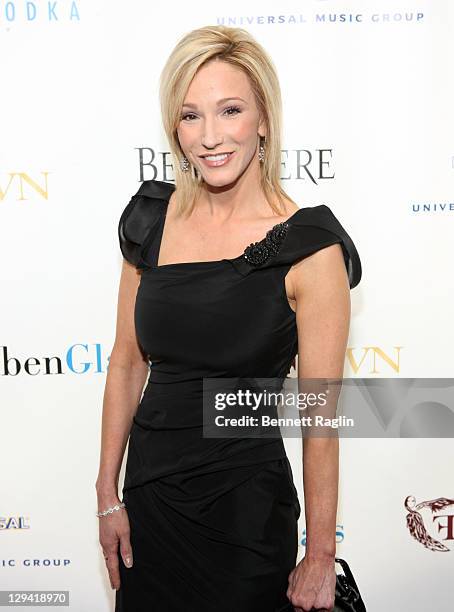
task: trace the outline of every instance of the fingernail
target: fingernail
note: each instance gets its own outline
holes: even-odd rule
[[[132,561],[131,556],[130,558],[129,556],[125,558],[125,563],[126,567],[130,568],[132,565]]]

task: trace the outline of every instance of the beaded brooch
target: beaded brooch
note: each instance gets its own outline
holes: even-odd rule
[[[259,266],[266,262],[271,256],[275,256],[279,251],[283,241],[287,233],[289,226],[288,222],[281,222],[269,230],[264,238],[258,242],[252,243],[244,250],[243,257],[250,265]]]

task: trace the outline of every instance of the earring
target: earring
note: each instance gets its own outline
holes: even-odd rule
[[[189,161],[186,156],[182,156],[184,157],[180,158],[180,167],[183,172],[185,172],[189,171],[190,166]]]
[[[262,137],[261,139],[258,156],[260,164],[261,163],[263,163],[265,158],[265,149],[262,143]],[[265,139],[263,137],[263,143]]]

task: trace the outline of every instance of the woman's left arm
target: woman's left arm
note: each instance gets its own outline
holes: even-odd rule
[[[350,288],[344,260],[340,244],[333,244],[318,251],[294,265],[291,274],[292,293],[296,302],[296,316],[298,332],[298,379],[325,378],[342,379],[350,322]],[[336,578],[334,559],[336,552],[336,521],[338,497],[339,457],[339,442],[337,436],[303,437],[303,479],[306,526],[306,555],[290,574],[287,595],[296,611],[305,611],[315,607],[329,610],[333,609]]]

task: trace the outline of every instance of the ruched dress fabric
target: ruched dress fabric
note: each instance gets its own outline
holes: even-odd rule
[[[123,494],[129,516],[134,563],[132,568],[125,567],[119,552],[121,587],[116,593],[115,612],[291,612],[293,608],[287,598],[288,575],[295,566],[298,543],[297,523],[301,509],[282,438],[204,438],[202,428],[202,391],[204,378],[243,377],[286,378],[298,349],[296,315],[287,302],[284,277],[296,261],[336,242],[341,244],[351,289],[361,281],[361,265],[356,246],[327,205],[301,208],[289,218],[276,250],[252,262],[243,253],[232,259],[157,265],[168,202],[175,187],[163,181],[144,181],[121,214],[118,228],[121,254],[141,272],[134,313],[137,338],[150,363],[149,377],[130,430]]]

